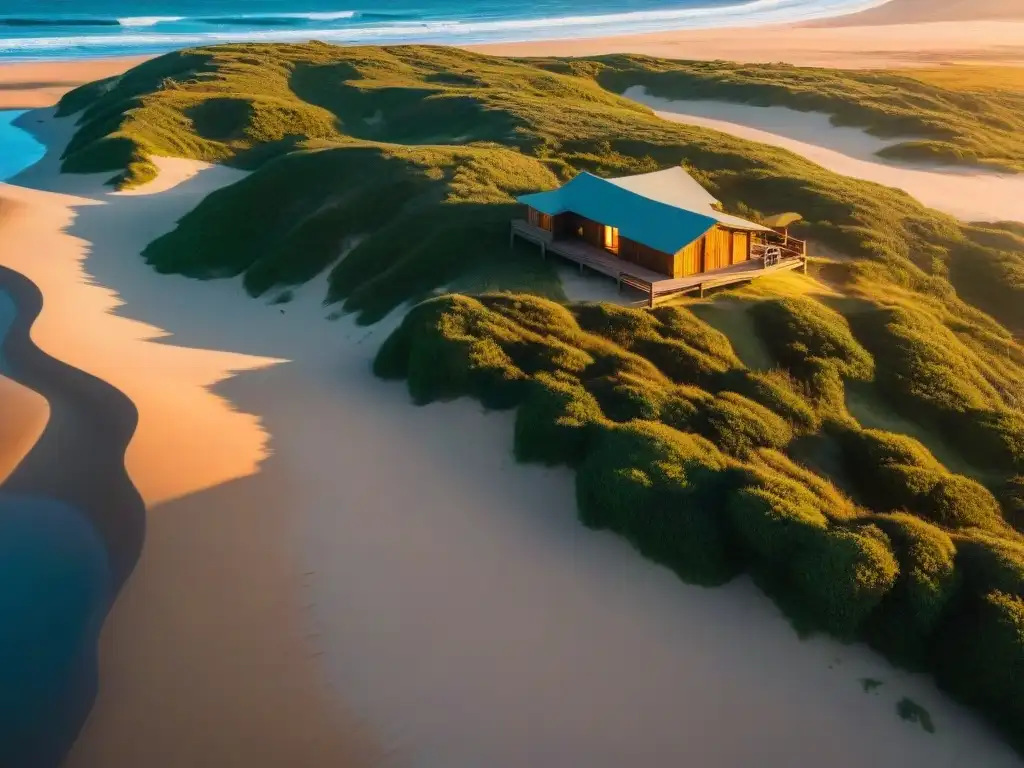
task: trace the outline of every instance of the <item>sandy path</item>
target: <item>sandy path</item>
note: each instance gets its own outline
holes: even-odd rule
[[[387,764],[425,766],[658,765],[667,759],[693,766],[793,766],[1017,766],[1020,760],[922,679],[897,672],[866,651],[821,640],[800,643],[774,609],[745,580],[718,591],[686,587],[609,535],[591,533],[575,522],[571,474],[512,463],[510,417],[484,415],[469,401],[413,409],[402,386],[373,379],[368,363],[392,320],[371,329],[324,320],[323,284],[305,285],[293,303],[277,307],[245,297],[237,281],[200,282],[153,273],[136,255],[143,245],[214,187],[232,179],[227,170],[166,162],[159,184],[131,197],[109,194],[92,178],[56,178],[45,164],[24,178],[61,192],[2,189],[40,211],[34,227],[20,230],[21,247],[0,256],[31,275],[49,299],[33,335],[38,345],[76,360],[133,397],[141,416],[128,467],[151,504],[147,542],[138,568],[115,607],[101,638],[101,692],[94,712],[67,765],[75,767],[346,766],[369,760],[374,747],[349,712],[357,712],[383,748]],[[893,705],[906,694],[929,708],[940,732],[932,736],[897,719]],[[878,695],[861,692],[859,677],[885,680]],[[213,477],[189,455],[218,456]]]
[[[649,106],[663,119],[714,129],[742,138],[786,149],[837,173],[901,189],[928,206],[968,221],[1024,221],[1024,174],[1002,174],[959,167],[901,164],[875,157],[874,152],[899,141],[874,137],[860,129],[832,126],[827,115],[801,112],[781,107],[763,107],[712,101],[675,101],[654,96],[638,86],[627,89],[625,96]]]

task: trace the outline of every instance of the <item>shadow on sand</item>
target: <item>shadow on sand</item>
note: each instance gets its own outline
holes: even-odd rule
[[[87,551],[88,543],[75,545],[93,579],[107,583],[87,585],[70,594],[57,594],[67,573],[77,567],[77,561],[33,562],[28,574],[41,582],[18,585],[33,598],[12,603],[25,609],[25,615],[3,615],[7,628],[1,648],[11,680],[23,680],[27,691],[5,683],[1,701],[18,711],[18,717],[0,724],[0,764],[29,768],[56,765],[63,758],[84,722],[96,693],[96,642],[102,619],[139,558],[145,531],[145,505],[125,470],[124,455],[137,423],[137,411],[129,399],[113,387],[42,352],[30,338],[30,330],[42,307],[42,295],[33,283],[15,271],[0,266],[0,288],[14,300],[18,312],[1,347],[7,376],[46,397],[52,413],[42,436],[0,489],[6,520],[15,514],[27,518],[64,547],[70,537],[85,542],[91,534],[75,528],[76,518],[86,520],[98,536],[106,562],[98,566]],[[53,626],[61,626],[64,636],[79,640],[53,645]],[[42,637],[29,637],[35,628],[45,633]],[[39,697],[40,687],[50,691],[50,696]],[[37,621],[40,613],[48,614],[44,622]],[[55,670],[65,674],[54,680]]]

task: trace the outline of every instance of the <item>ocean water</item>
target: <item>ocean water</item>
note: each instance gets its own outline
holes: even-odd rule
[[[531,2],[504,2],[500,0],[0,0],[0,61],[76,58],[156,53],[191,46],[234,41],[264,41],[295,42],[314,39],[343,44],[423,43],[469,43],[591,37],[669,29],[753,25],[815,19],[850,13],[883,4],[887,0],[535,0]]]
[[[32,165],[42,158],[45,153],[45,147],[32,136],[13,124],[25,112],[18,110],[0,110],[0,182],[6,181]]]

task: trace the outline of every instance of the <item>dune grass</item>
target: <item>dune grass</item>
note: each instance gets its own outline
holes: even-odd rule
[[[1024,92],[1019,75],[990,69],[958,68],[948,71],[896,72],[810,68],[779,64],[746,65],[728,62],[665,61],[637,55],[596,56],[583,62],[549,61],[543,64],[555,71],[572,71],[592,76],[611,91],[620,92],[631,86],[642,85],[653,95],[665,98],[723,100],[762,106],[779,106],[828,114],[836,125],[860,127],[877,136],[904,139],[878,154],[898,159],[984,166],[1014,172],[1024,171]]]
[[[79,128],[64,157],[65,171],[109,171],[115,184],[131,186],[152,177],[152,155],[166,155],[222,162],[256,171],[249,181],[234,185],[196,211],[146,254],[161,270],[210,275],[244,274],[253,293],[306,278],[312,264],[327,265],[358,217],[364,219],[361,244],[349,255],[362,268],[334,272],[330,300],[345,300],[346,311],[369,310],[366,321],[427,291],[458,282],[459,272],[485,267],[472,283],[511,288],[487,273],[513,214],[512,197],[518,190],[548,188],[585,169],[603,175],[629,174],[684,164],[731,210],[753,217],[783,209],[801,211],[806,221],[802,232],[836,251],[876,265],[888,281],[934,296],[960,313],[952,290],[1016,330],[1024,327],[1024,239],[1005,227],[968,228],[892,189],[836,175],[790,153],[699,128],[659,120],[651,111],[606,90],[653,80],[700,77],[733,82],[726,65],[668,62],[635,57],[605,57],[583,61],[513,60],[429,46],[341,47],[312,43],[300,45],[231,45],[174,53],[146,62],[123,76],[75,89],[60,102],[62,114],[78,113]],[[787,79],[808,94],[819,90],[850,111],[899,101],[891,131],[931,109],[931,100],[916,110],[920,81],[883,78],[849,89],[845,73],[767,67],[764,78]],[[1018,149],[1017,112],[1009,110],[1006,135],[989,140],[995,113],[963,107],[961,90],[933,96],[961,116],[958,130],[1012,158]],[[266,206],[265,191],[283,183],[279,215],[249,218],[258,237],[237,238],[237,212]],[[443,222],[472,221],[482,244],[478,246]],[[372,165],[372,154],[405,161],[380,164],[387,172],[350,173],[345,169]],[[530,282],[555,296],[555,278],[540,272]],[[361,198],[386,200],[386,223]],[[449,233],[438,237],[417,237],[428,230]]]
[[[910,68],[902,70],[899,74],[947,89],[974,92],[1005,91],[1015,91],[1024,93],[1024,68],[1013,66],[989,66],[958,64],[932,68]]]
[[[65,170],[104,170],[120,185],[140,184],[152,174],[154,153],[213,160],[253,170],[250,176],[213,194],[144,252],[156,269],[206,278],[241,276],[249,293],[277,295],[329,269],[329,300],[368,323],[403,305],[445,290],[519,289],[529,293],[444,294],[415,305],[380,349],[373,367],[381,377],[404,379],[417,404],[470,395],[489,408],[516,408],[513,448],[518,459],[575,468],[579,518],[589,527],[611,529],[689,582],[715,586],[748,571],[800,629],[867,641],[898,663],[929,671],[956,697],[984,713],[1020,748],[1024,726],[1024,536],[1024,350],[1013,335],[1024,328],[1024,228],[1003,222],[970,227],[924,207],[898,191],[837,176],[785,151],[666,121],[611,92],[636,84],[722,98],[780,99],[789,106],[824,110],[879,133],[929,130],[934,152],[949,144],[967,160],[1011,167],[1021,159],[1012,96],[930,84],[907,77],[612,57],[576,61],[503,59],[436,47],[343,48],[314,43],[282,46],[236,45],[169,54],[117,78],[72,91],[61,111],[79,113],[79,129],[64,158]],[[815,269],[828,285],[798,277],[782,291],[738,289],[694,308],[670,304],[650,311],[592,304],[566,305],[554,272],[531,249],[509,250],[507,236],[517,193],[553,187],[583,169],[608,176],[677,166],[685,164],[729,209],[750,217],[793,209],[805,215],[802,233],[845,257]]]

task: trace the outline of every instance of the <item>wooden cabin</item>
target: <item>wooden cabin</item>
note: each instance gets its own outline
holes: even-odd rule
[[[558,189],[525,195],[517,199],[527,207],[527,224],[549,242],[578,241],[640,268],[649,281],[649,273],[668,279],[681,278],[722,269],[749,261],[764,248],[766,235],[773,232],[768,227],[720,212],[718,201],[705,190],[680,166],[668,170],[626,177],[607,179],[583,172]]]

